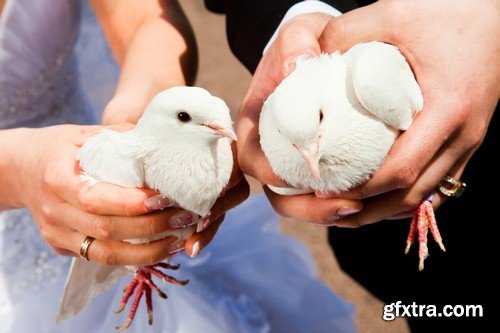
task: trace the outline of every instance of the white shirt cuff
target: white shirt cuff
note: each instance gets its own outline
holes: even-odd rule
[[[263,51],[264,55],[266,52],[276,39],[278,35],[279,31],[284,24],[291,19],[301,14],[312,13],[319,12],[328,14],[332,16],[340,16],[342,13],[333,7],[327,4],[317,0],[306,0],[292,6],[287,12],[272,36],[266,45]]]

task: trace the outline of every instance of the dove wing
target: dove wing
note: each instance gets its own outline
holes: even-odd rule
[[[105,291],[111,286],[125,276],[130,274],[130,270],[125,266],[102,266],[98,264],[86,261],[79,258],[73,258],[61,301],[59,312],[56,318],[57,323],[72,316],[75,316],[85,309],[92,299],[99,294]]]
[[[78,153],[78,158],[80,162],[80,166],[84,171],[83,178],[91,183],[104,182],[126,187],[143,187],[144,183],[144,169],[141,157],[140,146],[134,132],[132,131],[122,133],[110,130],[103,130],[103,131],[87,140]]]
[[[379,42],[370,42],[357,44],[344,54],[344,58],[349,68],[355,93],[359,101],[367,110],[387,124],[405,131],[411,123],[416,113],[423,109],[423,99],[422,94],[411,69],[405,58],[395,46]]]

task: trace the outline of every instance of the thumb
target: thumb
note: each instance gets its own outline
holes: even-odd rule
[[[333,17],[326,25],[319,39],[322,52],[331,53],[335,51],[345,52],[354,45],[358,43],[373,41],[390,42],[390,36],[387,30],[387,22],[384,18],[384,12],[381,7],[381,4],[377,2],[371,5],[359,8],[346,13],[337,17]]]
[[[330,17],[331,16],[319,13],[313,13],[298,16],[288,22],[281,28],[277,37],[272,47],[275,53],[275,57],[281,70],[281,79],[287,76],[294,69],[297,59],[304,57],[309,57],[318,56],[321,52],[320,45],[318,39]]]

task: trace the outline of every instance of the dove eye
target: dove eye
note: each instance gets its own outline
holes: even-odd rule
[[[319,118],[320,124],[322,122],[323,118],[323,112],[321,108],[319,111]]]
[[[177,116],[178,120],[184,123],[186,123],[190,121],[191,120],[191,116],[186,112],[182,111],[177,114]]]

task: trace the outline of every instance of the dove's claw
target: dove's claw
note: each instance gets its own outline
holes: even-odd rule
[[[417,214],[415,214],[412,219],[412,221],[410,225],[410,230],[407,239],[406,243],[405,254],[408,254],[412,244],[413,244],[415,236],[417,229],[416,231],[417,218]]]
[[[119,331],[124,331],[129,328],[132,322],[132,320],[131,319],[127,319],[123,325],[122,326],[118,326],[115,328]]]
[[[126,330],[131,324],[134,318],[141,299],[143,294],[145,293],[148,316],[148,322],[151,326],[153,322],[153,314],[152,293],[153,291],[165,300],[168,296],[158,288],[156,284],[152,280],[152,274],[167,282],[183,285],[187,284],[188,281],[180,281],[170,276],[165,274],[154,267],[160,267],[173,270],[179,269],[181,265],[173,265],[165,263],[160,263],[152,266],[147,266],[137,269],[134,277],[128,285],[124,289],[124,294],[118,308],[114,313],[119,313],[123,311],[130,298],[135,290],[135,297],[125,323],[121,326],[116,328],[117,330],[122,331]]]
[[[174,270],[178,270],[180,268],[180,264],[174,265],[166,263],[162,263],[164,262],[160,263],[159,263],[154,266],[156,266],[161,267],[167,269]]]
[[[160,290],[152,280],[150,274],[146,272],[141,273],[145,276],[144,281],[150,289],[160,296],[162,298],[167,299],[168,297],[165,293]]]
[[[422,203],[418,206],[412,220],[406,246],[405,253],[408,253],[416,235],[418,232],[419,250],[419,271],[423,270],[425,260],[429,256],[427,242],[427,238],[428,230],[430,230],[433,237],[436,242],[443,251],[446,251],[437,225],[431,200],[432,197],[428,197],[422,201]]]
[[[442,251],[446,253],[446,250],[442,241],[442,238],[438,229],[433,207],[432,206],[431,202],[427,201],[426,201],[422,204],[425,205],[426,209],[427,218],[429,222],[429,228],[434,239],[439,246]]]
[[[138,308],[141,299],[143,295],[145,289],[145,285],[142,283],[138,283],[137,291],[129,313],[125,322],[122,326],[118,327],[116,327],[117,330],[122,331],[126,330],[131,324],[134,318]]]
[[[175,278],[160,271],[152,266],[147,266],[143,268],[148,272],[165,281],[174,284],[185,285],[189,283],[189,280],[178,280]]]
[[[124,309],[128,301],[139,283],[139,281],[137,277],[132,280],[124,290],[124,294],[122,298],[121,302],[119,306],[115,311],[114,313],[116,314],[121,313]]]
[[[148,324],[151,325],[153,324],[153,313],[152,294],[151,287],[148,285],[146,285],[145,288],[145,292],[147,308],[148,316]]]

